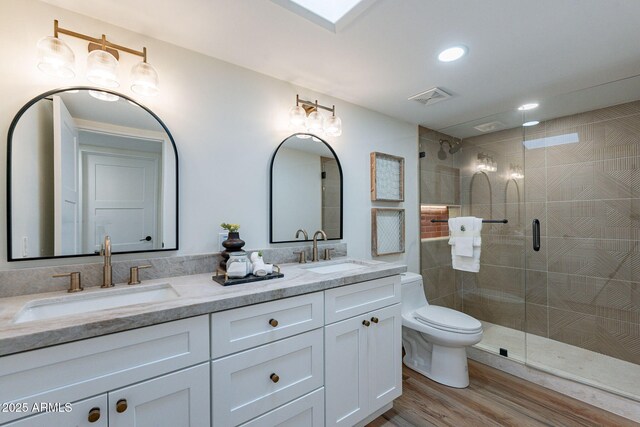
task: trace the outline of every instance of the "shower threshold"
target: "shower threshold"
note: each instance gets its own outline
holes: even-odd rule
[[[525,348],[525,333],[517,330],[482,321],[484,331],[482,341],[473,347],[498,355],[501,347],[508,350],[508,358],[531,367],[565,378],[604,390],[628,398],[640,401],[638,384],[640,384],[640,365],[635,364],[612,357],[543,337],[531,334],[526,335],[527,342]]]

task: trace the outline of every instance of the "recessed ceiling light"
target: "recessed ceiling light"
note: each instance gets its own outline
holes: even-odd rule
[[[464,56],[467,52],[467,48],[463,46],[455,46],[444,50],[438,55],[438,59],[442,62],[449,62],[457,60]]]
[[[528,104],[524,104],[519,107],[518,108],[519,111],[525,111],[537,108],[540,105],[537,103],[526,103]]]
[[[524,122],[522,126],[527,127],[534,126],[539,124],[539,121],[536,120],[532,121]]]

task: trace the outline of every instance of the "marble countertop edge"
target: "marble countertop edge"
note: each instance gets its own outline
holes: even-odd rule
[[[224,287],[214,282],[211,273],[151,280],[139,286],[170,283],[180,295],[178,299],[160,302],[130,305],[116,308],[16,324],[13,319],[26,303],[35,300],[65,296],[66,292],[55,292],[0,299],[0,356],[7,355],[123,331],[226,310],[324,290],[403,273],[407,270],[406,265],[368,260],[352,260],[364,265],[366,269],[326,274],[320,274],[306,271],[311,267],[351,261],[351,258],[303,265],[289,264],[281,265],[285,278]],[[106,292],[99,289],[91,289],[83,292]],[[116,285],[121,289],[124,285]]]

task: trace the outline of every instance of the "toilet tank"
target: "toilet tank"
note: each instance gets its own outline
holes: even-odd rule
[[[422,277],[421,275],[414,273],[408,272],[401,274],[401,287],[402,309],[402,313],[415,311],[415,310],[428,304],[424,291]]]

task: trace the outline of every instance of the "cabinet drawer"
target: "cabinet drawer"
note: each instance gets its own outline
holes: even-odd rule
[[[325,323],[328,324],[342,320],[393,304],[401,302],[401,292],[400,275],[396,275],[351,285],[343,286],[325,291]]]
[[[26,402],[31,405],[35,402],[71,402],[192,365],[206,361],[209,357],[208,332],[208,315],[196,317],[108,335],[7,356],[0,359],[0,384],[9,385],[0,387],[0,402]],[[20,417],[18,413],[0,413],[0,424]]]
[[[324,387],[309,394],[297,399],[266,414],[252,420],[242,425],[241,427],[324,427]]]
[[[71,412],[48,412],[15,421],[4,425],[7,427],[67,427],[71,426],[84,427],[107,427],[108,414],[107,403],[107,397],[105,394],[71,404]],[[89,412],[95,408],[99,409],[99,418],[93,422],[89,422]]]
[[[212,402],[213,426],[236,426],[320,387],[323,385],[323,329],[317,329],[312,331],[216,360],[212,364]]]
[[[314,293],[215,313],[211,314],[211,354],[213,359],[294,335],[320,327],[324,325],[323,298],[322,292]]]

